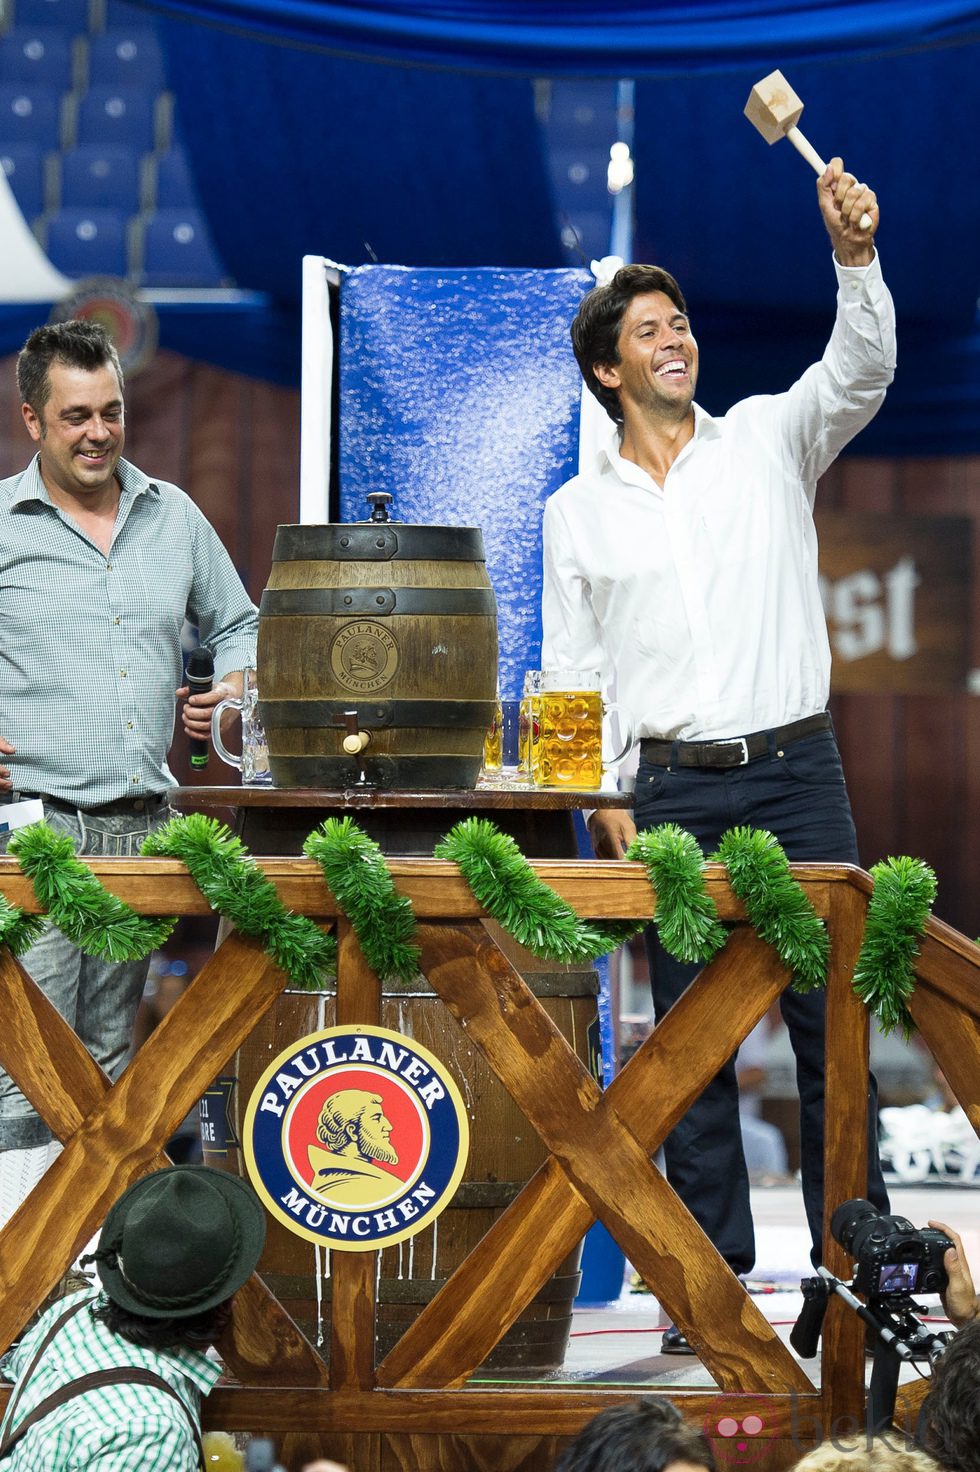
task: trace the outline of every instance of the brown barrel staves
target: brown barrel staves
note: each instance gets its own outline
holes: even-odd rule
[[[470,1144],[465,1176],[447,1209],[416,1237],[383,1250],[378,1267],[376,1357],[379,1363],[547,1158],[548,1151],[467,1033],[421,977],[410,992],[383,995],[381,1025],[414,1039],[437,1055],[459,1083],[469,1116]],[[335,994],[286,991],[261,1019],[236,1056],[234,1074],[217,1083],[202,1103],[204,1163],[245,1174],[238,1144],[249,1099],[268,1063],[298,1038],[336,1023]],[[576,1245],[485,1361],[485,1369],[518,1377],[552,1374],[562,1367],[580,1280],[580,1247]],[[259,1273],[292,1318],[325,1355],[329,1350],[332,1289],[329,1255],[270,1217]],[[584,1063],[591,1064],[596,1043],[598,981],[593,969],[541,962],[519,947],[492,922],[486,922],[497,943],[520,970],[552,1020]]]
[[[494,716],[497,672],[496,602],[486,569],[482,537],[478,528],[410,525],[391,521],[278,527],[270,579],[261,599],[258,645],[259,714],[267,735],[273,781],[280,787],[340,788],[360,783],[395,789],[474,788],[481,767],[484,735]],[[351,711],[370,741],[360,756],[346,754],[342,744],[351,727]]]

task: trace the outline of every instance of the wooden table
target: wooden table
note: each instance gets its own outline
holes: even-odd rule
[[[355,787],[340,789],[283,788],[235,785],[177,787],[171,799],[180,810],[234,810],[236,830],[253,853],[271,856],[297,855],[308,833],[328,816],[350,815],[390,855],[431,855],[434,845],[458,822],[473,815],[484,816],[515,838],[527,858],[577,858],[578,854],[572,815],[576,809],[631,806],[633,795],[575,790],[536,789],[526,786],[400,791]]]

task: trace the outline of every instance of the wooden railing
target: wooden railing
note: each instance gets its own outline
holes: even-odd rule
[[[304,1337],[256,1275],[237,1296],[231,1328],[220,1347],[231,1377],[206,1402],[205,1425],[282,1437],[291,1466],[318,1452],[347,1459],[355,1472],[400,1468],[548,1472],[559,1444],[599,1410],[638,1392],[595,1385],[467,1388],[471,1375],[595,1219],[601,1219],[671,1317],[691,1334],[719,1390],[669,1391],[689,1419],[710,1424],[766,1399],[766,1427],[752,1460],[760,1470],[784,1468],[823,1432],[861,1422],[864,1394],[863,1325],[835,1299],[825,1321],[819,1389],[783,1343],[650,1161],[657,1146],[790,980],[774,952],[749,927],[720,867],[708,867],[707,884],[722,919],[736,926],[728,943],[603,1093],[482,925],[482,911],[453,866],[433,859],[389,860],[390,871],[420,921],[421,970],[518,1104],[550,1153],[541,1168],[380,1364],[375,1356],[376,1254],[333,1253],[329,1364]],[[286,977],[253,941],[231,933],[113,1087],[9,952],[0,950],[0,1060],[66,1148],[0,1236],[0,1345],[8,1345],[131,1181],[164,1163],[163,1144],[286,986]],[[844,866],[796,865],[794,871],[829,930],[825,1221],[841,1200],[865,1195],[868,1016],[850,986],[872,883],[862,871]],[[923,1037],[980,1134],[980,949],[934,919],[923,942],[911,1012]],[[337,1023],[374,1024],[380,1020],[381,988],[312,861],[279,858],[260,862],[288,908],[336,925],[338,941]],[[533,869],[581,914],[595,919],[649,918],[655,906],[645,871],[639,864],[536,862]],[[104,885],[143,914],[207,915],[209,907],[181,863],[168,860],[89,860]],[[32,888],[12,859],[1,859],[0,889],[13,904],[36,911]],[[851,1266],[829,1235],[823,1261],[842,1276]]]

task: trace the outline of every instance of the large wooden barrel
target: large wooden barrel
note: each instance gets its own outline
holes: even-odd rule
[[[408,1035],[435,1054],[455,1077],[466,1103],[470,1129],[470,1150],[464,1178],[449,1206],[421,1233],[383,1251],[379,1265],[376,1356],[379,1363],[547,1157],[544,1146],[485,1059],[422,977],[409,993],[385,994],[380,1025]],[[250,1094],[269,1062],[301,1036],[335,1024],[335,995],[287,991],[262,1019],[237,1055],[234,1089],[227,1080],[203,1102],[204,1163],[245,1173],[236,1145]],[[579,1280],[580,1246],[569,1255],[486,1360],[485,1368],[505,1376],[536,1377],[562,1368]],[[295,1234],[270,1216],[266,1243],[258,1271],[292,1317],[323,1353],[328,1353],[331,1286],[329,1253]],[[598,1048],[596,972],[536,960],[493,925],[494,938],[518,968],[568,1042],[591,1068]],[[220,1115],[226,1107],[229,1131]],[[222,1091],[227,1102],[216,1109]]]
[[[498,660],[495,598],[486,570],[482,534],[477,528],[410,525],[384,521],[350,524],[280,526],[277,531],[269,583],[261,598],[258,644],[259,715],[267,733],[272,780],[279,787],[342,788],[364,783],[383,788],[474,788],[482,764],[483,738],[494,717]],[[347,754],[342,747],[352,713],[370,741],[360,757]]]

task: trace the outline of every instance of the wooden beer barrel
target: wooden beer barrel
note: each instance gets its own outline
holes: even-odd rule
[[[380,1025],[409,1036],[435,1054],[455,1077],[466,1103],[470,1129],[470,1150],[464,1178],[449,1206],[423,1232],[383,1251],[379,1265],[376,1356],[379,1363],[547,1157],[545,1148],[479,1050],[421,976],[416,989],[384,996]],[[236,1146],[250,1095],[268,1063],[300,1037],[335,1024],[335,995],[286,991],[259,1023],[237,1055],[235,1084],[221,1080],[202,1103],[205,1164],[246,1173]],[[561,1369],[571,1324],[572,1305],[579,1288],[580,1246],[564,1261],[485,1362],[485,1369],[511,1376],[537,1376]],[[328,1352],[331,1285],[328,1253],[269,1217],[266,1244],[257,1271],[313,1344]],[[595,971],[536,960],[492,924],[493,937],[522,973],[552,1019],[582,1060],[593,1067],[597,1047],[597,980]]]
[[[258,643],[259,716],[267,734],[271,772],[276,787],[337,788],[366,784],[382,788],[474,788],[481,768],[484,736],[494,716],[498,660],[495,598],[486,570],[482,535],[478,528],[409,525],[385,520],[354,524],[279,526],[276,535],[269,583],[261,598]],[[357,730],[368,733],[370,742],[359,756],[346,753],[342,742],[352,729],[352,714]]]

